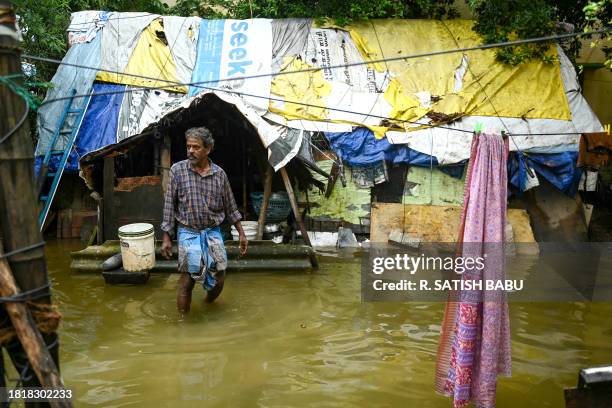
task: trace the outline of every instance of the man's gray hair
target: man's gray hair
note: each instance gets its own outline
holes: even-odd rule
[[[205,147],[214,147],[214,139],[209,129],[205,127],[197,127],[188,129],[185,133],[185,138],[196,138],[200,139]]]

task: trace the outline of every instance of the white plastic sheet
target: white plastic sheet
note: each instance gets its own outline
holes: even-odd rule
[[[81,43],[91,42],[96,37],[97,33],[106,23],[113,13],[102,11],[89,11],[80,11],[71,14],[71,19],[70,24],[67,30],[68,34],[68,43],[71,45]]]

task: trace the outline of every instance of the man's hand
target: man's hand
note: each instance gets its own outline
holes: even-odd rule
[[[239,247],[240,255],[242,256],[246,255],[248,246],[248,241],[244,232],[241,232],[239,235]]]
[[[170,235],[166,232],[164,232],[162,244],[161,249],[161,253],[164,258],[169,259],[172,257],[172,241]]]
[[[243,256],[247,254],[248,241],[245,234],[240,221],[237,221],[234,225],[239,234],[239,248],[240,256]]]

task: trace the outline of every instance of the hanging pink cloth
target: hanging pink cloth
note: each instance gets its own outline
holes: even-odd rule
[[[451,293],[446,306],[438,352],[436,372],[436,392],[453,397],[453,407],[461,407],[473,402],[477,408],[495,408],[496,383],[498,375],[510,376],[511,367],[510,338],[508,307],[504,292],[486,291],[483,281],[483,290],[465,290]],[[458,243],[460,256],[473,258],[484,257],[484,269],[467,270],[462,276],[461,280],[505,280],[504,259],[504,250],[507,201],[507,166],[508,144],[500,135],[482,134],[473,137],[465,189]]]

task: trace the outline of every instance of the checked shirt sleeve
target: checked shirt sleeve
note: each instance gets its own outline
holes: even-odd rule
[[[176,220],[177,188],[177,183],[175,171],[171,167],[169,175],[169,179],[167,189],[165,195],[163,213],[161,228],[164,231],[169,233],[172,238],[175,234]]]
[[[242,216],[238,210],[235,200],[227,175],[223,172],[223,189],[222,193],[224,209],[227,221],[232,225],[241,220]]]

